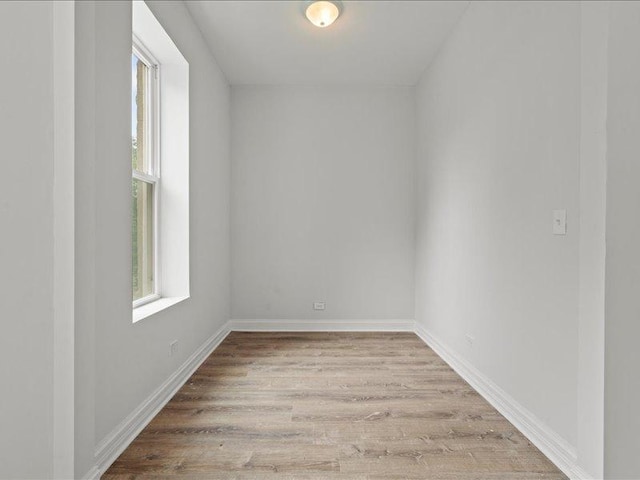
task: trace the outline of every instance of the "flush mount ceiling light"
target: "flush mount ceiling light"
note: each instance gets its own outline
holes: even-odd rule
[[[305,10],[305,14],[308,20],[317,27],[324,28],[329,26],[337,19],[340,14],[339,2],[329,1],[316,1],[309,4]]]

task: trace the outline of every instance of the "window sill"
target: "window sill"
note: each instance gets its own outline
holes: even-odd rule
[[[174,305],[190,297],[188,296],[181,296],[179,297],[163,297],[156,300],[133,309],[132,321],[135,323],[143,319],[153,315]]]

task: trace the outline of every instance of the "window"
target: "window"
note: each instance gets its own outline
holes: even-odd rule
[[[132,81],[131,92],[132,129],[131,133],[132,141],[131,155],[132,169],[132,265],[133,303],[134,307],[159,299],[159,285],[160,281],[158,255],[159,240],[158,235],[160,172],[158,130],[159,111],[158,106],[158,64],[139,41],[134,41],[131,58]]]
[[[189,64],[169,35],[155,17],[144,1],[134,0],[132,4],[131,105],[132,227],[132,322],[137,322],[190,298],[189,216]]]

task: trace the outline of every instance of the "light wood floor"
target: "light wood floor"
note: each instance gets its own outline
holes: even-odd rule
[[[154,478],[233,479],[338,479],[367,480],[382,479],[481,480],[563,479],[567,478],[413,333],[231,333],[102,477],[106,480]]]

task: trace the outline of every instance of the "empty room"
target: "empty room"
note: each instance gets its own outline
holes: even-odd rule
[[[0,2],[0,382],[0,479],[407,480],[640,480],[640,108],[640,2],[570,1],[20,0]]]

